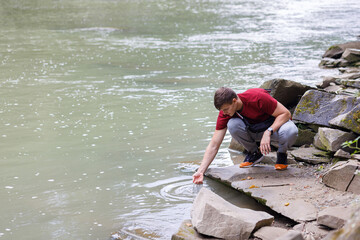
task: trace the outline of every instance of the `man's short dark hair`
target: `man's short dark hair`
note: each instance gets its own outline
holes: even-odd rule
[[[215,92],[214,99],[214,104],[216,109],[220,110],[221,106],[225,104],[231,104],[233,99],[237,99],[237,95],[231,88],[221,87]]]

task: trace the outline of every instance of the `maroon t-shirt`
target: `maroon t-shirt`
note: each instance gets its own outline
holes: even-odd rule
[[[277,101],[269,94],[267,90],[259,88],[253,88],[239,94],[237,94],[243,104],[243,107],[240,113],[242,116],[247,118],[250,123],[258,123],[264,121],[270,117],[276,109],[277,105]],[[231,117],[229,116],[225,116],[222,111],[220,111],[217,120],[216,126],[216,130],[220,130],[226,128],[228,122]],[[236,112],[233,117],[238,117]]]

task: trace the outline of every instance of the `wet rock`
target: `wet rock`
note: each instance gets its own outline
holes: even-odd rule
[[[350,219],[354,209],[342,207],[329,207],[319,212],[317,220],[317,223],[328,227],[334,229],[338,229],[344,226],[347,220]]]
[[[345,132],[341,130],[329,128],[321,127],[318,131],[317,135],[314,141],[314,145],[318,148],[326,151],[330,151],[335,152],[341,149],[341,145],[346,141],[354,140],[357,136],[353,133]]]
[[[253,234],[256,238],[259,238],[263,240],[273,240],[281,236],[286,234],[288,231],[288,230],[283,228],[266,226],[261,228]]]
[[[301,232],[292,230],[289,231],[284,235],[277,238],[274,240],[304,240],[303,236],[302,236]]]
[[[360,60],[360,45],[359,43],[358,49],[352,48],[346,48],[341,57],[341,58],[346,60],[351,63],[355,62],[359,62]]]
[[[309,163],[314,164],[325,163],[330,162],[330,159],[326,157],[326,152],[322,151],[312,147],[308,147],[310,148],[298,148],[300,149],[290,151],[290,153],[295,159],[295,160]]]
[[[293,118],[295,120],[307,123],[330,127],[329,120],[336,118],[340,114],[344,114],[352,110],[355,106],[360,104],[360,98],[353,97],[343,96],[332,94],[325,92],[313,90],[308,90],[303,96],[297,106],[294,113]]]
[[[322,57],[325,58],[331,58],[338,59],[342,56],[344,52],[347,48],[351,48],[360,49],[360,41],[355,41],[351,42],[348,42],[343,44],[339,44],[331,46],[324,54]]]
[[[319,87],[317,88],[321,88],[323,89],[330,86],[332,83],[335,84],[336,78],[331,76],[325,76],[327,77],[323,77],[323,81],[315,86]]]
[[[334,154],[334,158],[335,157],[346,159],[350,159],[351,157],[350,153],[347,152],[341,149],[340,149]]]
[[[360,178],[355,179],[353,175],[357,172],[355,171],[360,167],[360,163],[356,160],[349,160],[345,162],[339,162],[329,169],[329,171],[323,176],[322,181],[324,184],[335,189],[342,191],[347,191],[350,185],[354,184],[358,187]],[[352,192],[359,194],[360,194],[360,188],[356,189],[352,188]],[[355,182],[353,183],[352,182],[355,180]]]
[[[312,87],[300,84],[300,83],[288,80],[282,79],[274,79],[265,82],[259,87],[262,88],[267,89],[271,89],[271,96],[288,108],[293,106],[297,104],[302,95],[308,90],[312,89]]]
[[[192,227],[191,220],[184,220],[179,228],[178,232],[172,235],[172,236],[171,240],[215,240],[219,238],[208,237],[200,234]]]
[[[271,225],[274,219],[274,217],[265,212],[249,210],[251,209],[240,208],[226,201],[211,191],[205,188],[202,188],[195,199],[191,213],[192,221],[193,226],[199,233],[219,238],[230,239],[248,239],[252,231],[260,228],[261,227]]]
[[[319,66],[319,67],[326,68],[331,68],[346,67],[352,64],[343,59],[324,58],[323,58],[320,63]]]
[[[360,104],[359,104],[353,108],[348,112],[346,112],[337,116],[330,120],[329,119],[329,124],[339,127],[347,129],[354,132],[355,133],[360,134]]]

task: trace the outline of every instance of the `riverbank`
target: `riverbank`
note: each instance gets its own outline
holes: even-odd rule
[[[244,148],[233,140],[230,148],[234,150],[233,154],[234,166],[223,168],[211,168],[206,172],[206,176],[221,182],[250,196],[293,222],[290,228],[277,228],[271,221],[268,227],[254,227],[250,231],[252,236],[232,238],[226,237],[229,230],[224,224],[219,225],[215,235],[210,223],[206,228],[207,221],[218,214],[223,214],[222,209],[203,220],[200,228],[198,222],[192,218],[192,223],[188,222],[184,223],[173,239],[206,239],[205,235],[194,235],[195,229],[204,234],[219,238],[232,239],[275,239],[282,235],[298,233],[298,239],[346,239],[341,237],[344,232],[356,237],[360,228],[359,210],[360,192],[360,156],[353,150],[359,150],[356,145],[360,134],[360,49],[360,41],[332,46],[324,55],[320,67],[339,68],[340,74],[335,76],[325,77],[315,88],[282,79],[276,79],[265,83],[259,87],[272,89],[271,95],[292,111],[294,121],[299,129],[299,136],[294,148],[288,152],[290,166],[287,171],[278,172],[271,166],[276,160],[275,153],[277,145],[273,145],[274,151],[259,165],[249,169],[241,169],[236,165],[244,159]],[[193,209],[201,207],[197,205]]]

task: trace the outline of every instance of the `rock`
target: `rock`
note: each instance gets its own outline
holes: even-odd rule
[[[346,141],[354,140],[357,136],[355,134],[336,129],[322,127],[320,128],[319,128],[318,132],[314,141],[314,146],[322,150],[335,152],[341,149],[341,145]]]
[[[360,134],[360,104],[359,104],[356,106],[348,112],[341,114],[334,118],[329,120],[329,124],[335,126],[347,129],[352,131],[358,134]]]
[[[347,86],[347,87],[351,87],[355,88],[360,89],[360,79],[354,80],[347,80],[343,79],[342,81],[341,79],[341,84]]]
[[[331,76],[325,76],[327,77],[323,77],[323,81],[320,83],[316,85],[319,88],[325,88],[331,85],[331,83],[335,83],[336,78]]]
[[[219,238],[230,239],[248,239],[252,231],[264,226],[271,225],[274,219],[274,217],[265,212],[251,210],[237,207],[226,201],[211,191],[205,188],[202,188],[195,199],[191,213],[192,221],[193,226],[199,233]]]
[[[350,159],[351,157],[350,153],[347,152],[341,149],[339,149],[334,155],[334,157],[342,158],[346,159]]]
[[[345,162],[339,162],[329,169],[329,171],[323,176],[322,181],[324,184],[332,188],[342,191],[347,191],[349,187],[354,179],[354,175],[356,171],[360,166],[360,162],[356,160],[349,160]],[[354,193],[360,194],[360,188],[357,189],[356,188]],[[358,185],[357,181],[353,184]]]
[[[352,110],[355,106],[360,104],[360,98],[353,97],[343,96],[332,94],[325,92],[313,90],[310,90],[305,93],[296,107],[293,117],[293,119],[298,121],[330,127],[329,120],[330,120],[336,117],[340,114],[344,114]]]
[[[351,63],[360,61],[360,47],[359,45],[359,49],[350,48],[346,48],[341,57],[341,58],[346,60]]]
[[[344,68],[339,68],[338,70],[342,73],[353,73],[360,72],[360,69],[356,67],[348,67]]]
[[[326,68],[333,68],[344,67],[351,66],[351,63],[350,63],[343,59],[324,58],[323,58],[319,64],[319,67]]]
[[[330,93],[337,93],[343,89],[343,86],[339,85],[333,85],[329,86],[323,89],[326,91]]]
[[[304,240],[303,236],[302,236],[301,232],[292,230],[289,231],[284,235],[277,238],[274,240]]]
[[[316,222],[304,222],[294,226],[293,229],[298,231],[302,232],[303,236],[306,237],[310,236],[316,239],[321,239],[326,236],[329,232],[326,228],[320,225],[316,224]]]
[[[354,177],[351,182],[349,186],[348,187],[347,191],[350,192],[358,194],[360,194],[360,171],[358,166],[358,170],[355,171],[354,176]]]
[[[208,237],[207,237],[198,233],[193,227],[191,223],[191,220],[184,220],[179,228],[178,232],[172,235],[172,236],[171,240],[214,240],[218,238]]]
[[[334,229],[338,229],[344,226],[347,220],[350,219],[354,209],[342,207],[329,207],[319,212],[317,220],[317,223],[328,227]]]
[[[298,136],[295,143],[294,142],[294,146],[300,146],[308,144],[312,144],[314,140],[316,133],[309,129],[304,129],[298,128]]]
[[[286,234],[289,231],[283,228],[266,226],[261,228],[253,234],[256,238],[259,238],[263,240],[273,240],[281,236]]]
[[[360,209],[357,209],[351,219],[348,220],[344,227],[338,230],[327,235],[323,240],[359,240],[360,238]]]
[[[326,156],[326,152],[322,151],[312,147],[308,148],[300,148],[296,150],[290,151],[290,153],[295,159],[295,160],[309,163],[313,164],[326,163],[330,161],[330,159],[326,157],[322,157],[322,156]]]
[[[292,81],[283,79],[275,79],[264,82],[260,87],[260,88],[269,89],[271,89],[271,96],[281,103],[285,106],[289,108],[297,104],[302,95],[308,90],[313,89],[309,86],[303,85],[297,82]]]
[[[322,57],[325,58],[332,58],[337,59],[341,57],[344,52],[347,48],[351,48],[360,49],[360,41],[355,41],[351,42],[348,42],[343,44],[339,44],[331,46],[324,54]]]

